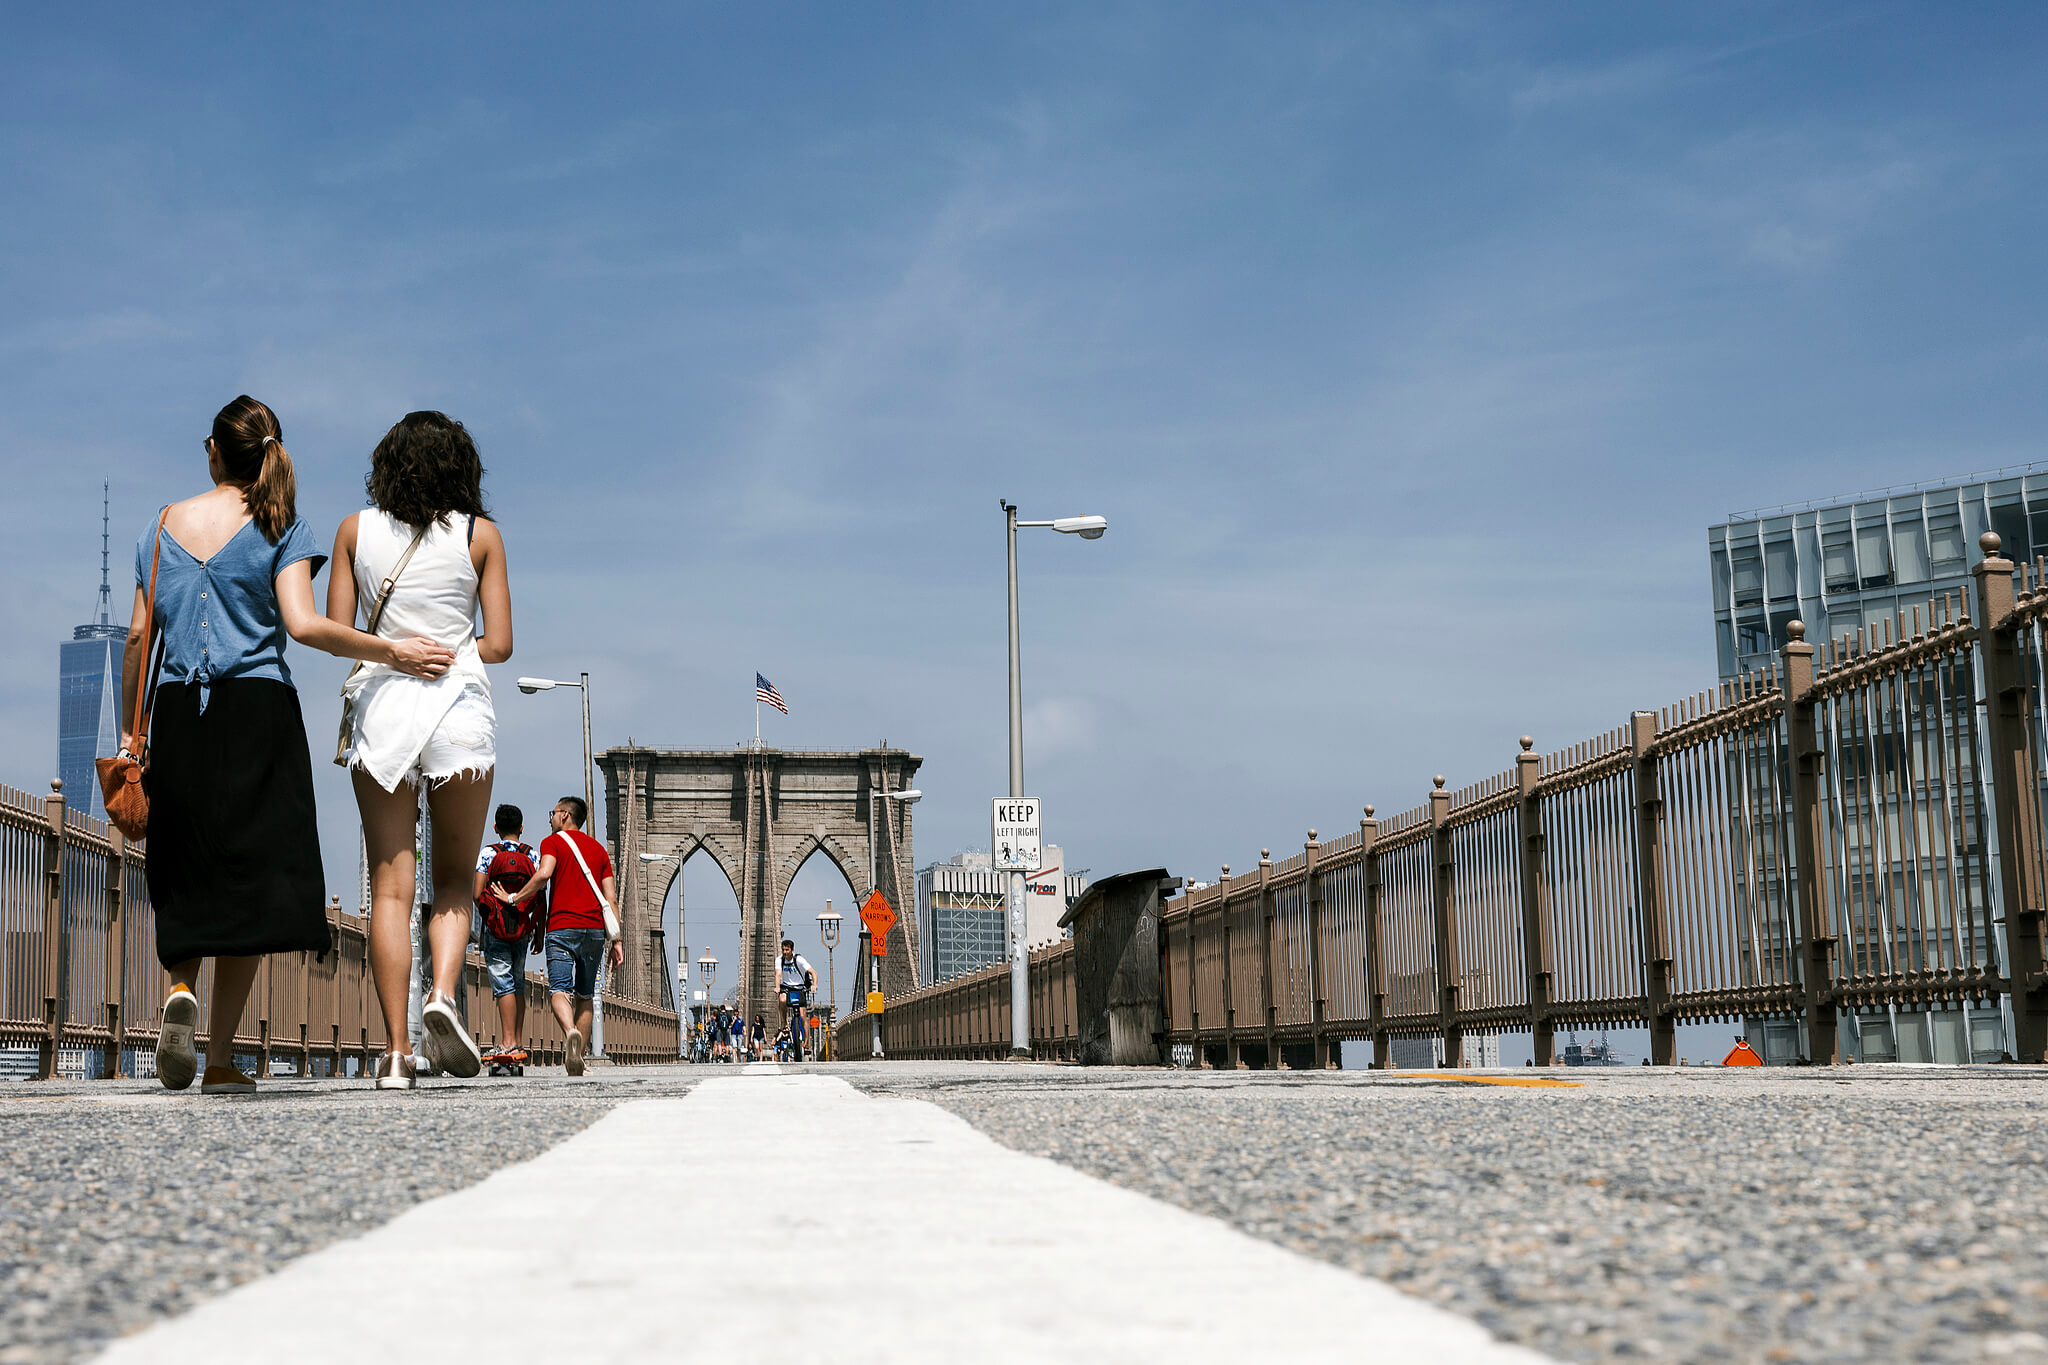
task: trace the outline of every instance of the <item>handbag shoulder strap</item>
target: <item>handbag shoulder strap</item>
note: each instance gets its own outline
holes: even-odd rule
[[[388,575],[381,581],[377,597],[368,616],[364,633],[375,635],[397,580],[409,563],[426,535],[428,527],[422,527],[413,537]],[[360,659],[355,662],[343,684],[344,695],[349,684],[365,665]]]
[[[388,575],[381,581],[378,596],[369,615],[365,633],[375,634],[386,606],[392,594],[396,582],[419,547],[427,533],[428,527],[422,527],[413,537]]]
[[[146,596],[145,629],[141,659],[150,670],[149,678],[139,677],[133,710],[130,732],[139,744],[144,742],[146,711],[145,700],[154,688],[154,676],[162,661],[162,649],[158,650],[154,665],[150,664],[151,638],[157,634],[154,617],[154,606],[161,555],[161,540],[169,509],[167,504],[160,514],[155,534],[149,588]]]

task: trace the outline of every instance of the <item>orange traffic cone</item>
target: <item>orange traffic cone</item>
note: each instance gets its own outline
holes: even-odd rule
[[[1734,1047],[1726,1056],[1722,1062],[1722,1066],[1764,1066],[1763,1060],[1750,1046],[1745,1039],[1738,1038]]]

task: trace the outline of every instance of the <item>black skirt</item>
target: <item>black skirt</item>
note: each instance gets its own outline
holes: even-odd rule
[[[309,751],[296,690],[272,679],[240,678],[213,681],[208,708],[201,714],[197,684],[172,683],[159,686],[154,703],[145,787],[150,800],[146,871],[155,916],[158,958],[167,967],[197,957],[244,956],[304,950],[324,953],[331,947]]]

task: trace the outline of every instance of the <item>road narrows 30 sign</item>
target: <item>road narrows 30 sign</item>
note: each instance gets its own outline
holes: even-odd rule
[[[1038,798],[999,798],[992,801],[992,866],[999,871],[1039,872],[1043,867]]]
[[[859,913],[861,920],[870,933],[873,953],[878,956],[887,956],[887,934],[896,921],[897,915],[883,894],[878,890],[872,892],[863,904]]]

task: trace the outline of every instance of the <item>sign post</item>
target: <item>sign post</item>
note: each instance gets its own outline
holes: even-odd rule
[[[863,940],[870,951],[864,955],[868,976],[866,1003],[871,1022],[871,1056],[878,1058],[883,1055],[880,1020],[884,1005],[877,959],[887,954],[887,937],[897,918],[896,913],[880,890],[873,890],[862,904],[859,914],[863,927]]]
[[[993,868],[1008,873],[1006,900],[1012,975],[1013,1058],[1030,1057],[1026,894],[1025,875],[1042,870],[1042,852],[1039,799],[1019,797],[993,799],[991,852]]]

